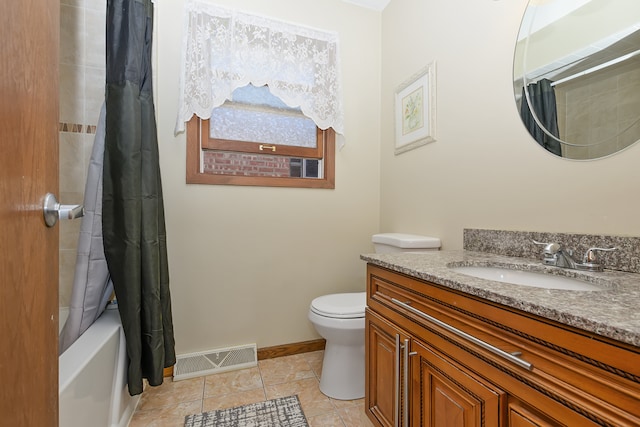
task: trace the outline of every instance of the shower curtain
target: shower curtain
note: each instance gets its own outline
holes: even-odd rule
[[[532,83],[523,88],[521,103],[521,116],[525,125],[534,139],[542,146],[549,151],[559,156],[562,156],[560,142],[554,138],[559,138],[559,131],[557,119],[557,108],[555,92],[550,80],[546,79],[542,79],[536,83]],[[531,109],[544,127],[544,131],[534,119]],[[525,89],[527,93],[525,96]]]
[[[175,365],[175,352],[170,298],[164,212],[152,88],[151,50],[153,21],[153,6],[150,0],[107,0],[106,129],[103,176],[102,223],[105,255],[117,299],[124,330],[129,361],[128,374],[129,394],[134,395],[142,392],[142,379],[146,378],[151,386],[160,385],[163,380],[163,368]]]
[[[84,210],[78,242],[76,264],[69,313],[67,320],[59,336],[59,354],[63,353],[78,337],[84,333],[103,312],[113,290],[104,254],[102,235],[102,181],[105,132],[105,105],[103,104],[99,119],[90,161],[84,195]]]

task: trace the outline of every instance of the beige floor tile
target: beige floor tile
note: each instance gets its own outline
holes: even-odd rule
[[[348,408],[355,406],[362,406],[364,409],[364,399],[350,400],[343,400],[331,399],[332,404],[334,405],[337,410]]]
[[[304,412],[307,417],[309,417],[325,413],[335,411],[330,399],[320,392],[318,379],[312,378],[295,381],[267,386],[265,386],[266,395],[267,399],[271,399],[279,397],[283,397],[297,394]]]
[[[317,415],[310,417],[306,417],[310,427],[344,427],[345,425],[339,415],[335,412],[326,413]],[[350,425],[345,426],[347,427],[351,427]]]
[[[266,400],[264,388],[262,388],[252,390],[205,398],[203,401],[203,408],[202,412],[206,412],[215,410],[231,408],[233,407],[255,403],[262,402]]]
[[[312,370],[317,377],[320,378],[322,370],[323,359],[324,355],[324,351],[320,351],[312,352],[302,354],[302,357],[305,359],[312,369]]]
[[[165,379],[162,385],[155,387],[147,387],[141,397],[138,409],[142,411],[174,405],[184,402],[188,402],[197,400],[201,401],[203,397],[204,383],[204,377],[176,381]]]
[[[364,399],[342,401],[328,398],[319,389],[319,380],[322,368],[323,351],[302,354],[259,361],[258,367],[222,373],[209,376],[174,382],[165,380],[164,384],[158,387],[147,387],[142,395],[140,403],[129,427],[182,427],[186,415],[238,406],[291,395],[297,395],[311,427],[373,427],[364,412]]]
[[[197,401],[189,402],[172,405],[156,409],[144,410],[139,410],[135,412],[128,427],[183,427],[185,416],[201,412],[201,401]]]
[[[263,382],[265,386],[315,377],[310,365],[305,359],[302,354],[294,355],[259,361],[259,366]]]
[[[256,389],[262,389],[263,385],[259,367],[250,368],[210,375],[205,378],[205,382],[204,397],[211,397],[246,391]]]
[[[360,404],[341,409],[338,412],[344,423],[348,427],[374,427],[373,425],[366,415],[364,405],[364,401]]]

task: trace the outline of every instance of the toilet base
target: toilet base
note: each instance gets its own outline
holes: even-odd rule
[[[324,353],[322,372],[320,382],[320,391],[328,397],[339,400],[353,400],[363,398],[365,394],[365,354],[364,343],[361,345],[344,345],[327,342]]]

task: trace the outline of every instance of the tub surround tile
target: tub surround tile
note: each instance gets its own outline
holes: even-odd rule
[[[541,260],[499,255],[492,253],[463,250],[417,254],[413,253],[395,254],[362,254],[361,259],[373,264],[395,271],[533,314],[609,338],[640,347],[640,276],[636,273],[630,273],[618,271],[592,272],[581,272],[542,265]],[[539,271],[551,274],[585,278],[592,283],[601,285],[604,289],[596,292],[547,289],[515,285],[477,278],[452,271],[447,265],[481,265],[510,266],[518,269]],[[510,245],[509,240],[505,238],[505,247]]]
[[[83,135],[72,133],[61,133],[59,139],[59,150],[60,154],[59,173],[59,192],[83,194],[86,180],[84,162],[84,146]],[[72,203],[65,200],[64,203],[68,204]]]
[[[103,5],[101,9],[92,9],[88,7],[84,9],[85,31],[85,35],[83,57],[83,64],[89,67],[97,67],[104,70],[106,67],[105,48],[106,42],[106,2],[102,0]]]
[[[59,113],[59,121],[63,123],[81,124],[85,123],[84,114],[84,99],[85,95],[84,91],[85,87],[84,83],[85,77],[85,67],[79,65],[69,64],[60,64],[59,90],[60,94]]]
[[[83,0],[84,6],[88,9],[105,10],[106,6],[106,1],[104,0]]]
[[[78,7],[83,7],[85,2],[85,0],[60,0],[60,4],[62,5]]]
[[[59,307],[69,307],[70,303],[76,264],[77,252],[75,249],[59,249],[59,275],[58,279],[59,287]]]
[[[60,9],[60,51],[59,58],[61,64],[81,64],[85,43],[85,30],[84,9],[75,5],[69,5],[61,4]]]
[[[95,136],[95,129],[92,135],[88,133],[83,136],[83,155],[84,171],[85,181],[88,174],[89,168],[91,161],[91,156],[93,149],[94,142],[96,135]]]
[[[96,126],[99,121],[100,111],[105,99],[105,92],[106,72],[104,67],[100,68],[89,67],[85,67],[84,83],[85,99],[85,120],[89,125],[86,127],[93,126],[91,129],[95,133]],[[105,51],[103,47],[102,52]]]
[[[77,242],[81,226],[81,220],[68,221],[66,220],[62,220],[58,222],[59,232],[59,250],[77,250]],[[66,204],[83,204],[83,196],[81,193],[73,192],[64,192],[60,191],[58,198]]]
[[[77,251],[77,241],[80,230],[81,220],[77,220],[73,221],[59,221],[59,231],[60,241],[59,250],[68,250]],[[72,264],[75,270],[75,264],[76,263]],[[62,199],[66,201],[70,199]]]

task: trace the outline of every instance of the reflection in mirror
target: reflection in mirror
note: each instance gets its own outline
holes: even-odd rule
[[[626,148],[640,140],[640,0],[530,0],[521,24],[514,59],[514,91],[519,112],[526,127],[537,142],[550,152],[565,158],[583,160],[605,157]]]

